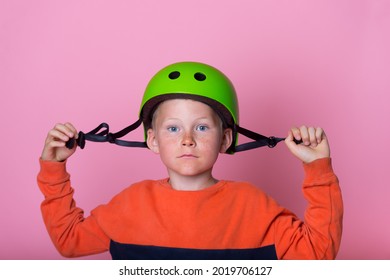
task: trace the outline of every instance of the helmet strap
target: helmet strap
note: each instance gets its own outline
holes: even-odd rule
[[[70,149],[76,144],[82,149],[84,149],[86,142],[84,141],[101,142],[107,142],[121,146],[130,147],[147,148],[147,145],[145,141],[131,141],[123,140],[119,139],[136,129],[143,123],[141,118],[134,123],[118,132],[114,133],[109,132],[109,125],[106,123],[102,123],[97,127],[91,131],[87,133],[80,131],[78,135],[78,139],[71,139],[66,143],[66,147]],[[235,124],[235,131],[255,141],[245,143],[235,146],[231,152],[240,152],[257,148],[265,146],[272,148],[282,141],[286,138],[268,137],[262,135],[239,126]],[[303,143],[302,141],[293,140],[297,144]]]
[[[128,147],[132,147],[147,148],[146,142],[122,140],[118,139],[123,137],[140,126],[143,120],[139,119],[136,122],[118,132],[114,133],[109,132],[109,126],[107,123],[103,123],[91,131],[87,133],[80,131],[78,135],[78,140],[71,139],[66,143],[66,147],[70,149],[73,148],[75,143],[82,149],[85,147],[85,142],[86,140],[94,142],[107,142],[118,145]]]
[[[234,152],[240,152],[265,146],[267,146],[271,148],[274,148],[277,144],[285,139],[286,138],[277,138],[273,136],[269,137],[267,137],[252,131],[236,125],[236,129],[237,133],[239,133],[255,141],[252,142],[244,143],[236,146],[234,149]]]

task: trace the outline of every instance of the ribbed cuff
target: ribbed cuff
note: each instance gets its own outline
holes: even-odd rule
[[[66,169],[66,161],[62,162],[48,161],[42,160],[40,157],[39,161],[40,165],[40,171],[38,175],[38,177],[41,181],[46,182],[60,182],[66,180],[69,176]]]
[[[331,158],[327,157],[329,158],[322,158],[309,163],[304,163],[303,165],[305,173],[305,177],[304,184],[312,184],[315,182],[317,182],[329,179],[331,177],[335,177],[334,171],[333,171]]]

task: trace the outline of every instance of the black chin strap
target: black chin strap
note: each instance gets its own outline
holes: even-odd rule
[[[236,125],[236,128],[237,132],[255,141],[241,144],[235,147],[235,152],[239,152],[257,148],[265,146],[268,146],[269,148],[273,148],[280,142],[286,139],[284,138],[277,138],[273,136],[269,137],[264,136],[255,132],[249,130]]]
[[[109,125],[105,123],[100,124],[100,125],[88,133],[83,133],[81,130],[78,135],[78,139],[71,139],[66,143],[66,147],[70,149],[74,147],[75,143],[83,150],[87,141],[98,142],[107,142],[121,146],[130,147],[147,148],[146,142],[135,141],[119,140],[123,137],[140,126],[142,124],[142,120],[140,119],[134,123],[120,131],[112,134],[109,130]],[[236,131],[241,134],[255,141],[252,142],[244,143],[236,146],[232,152],[240,152],[265,146],[272,148],[282,141],[286,138],[267,137],[236,125]],[[301,141],[294,140],[295,144],[300,144]]]
[[[80,131],[78,134],[78,139],[71,139],[66,143],[66,147],[70,149],[74,147],[75,143],[83,150],[85,146],[86,140],[94,142],[107,142],[118,145],[128,147],[132,147],[147,148],[146,142],[122,140],[118,139],[121,138],[137,128],[142,124],[142,120],[140,118],[139,120],[127,127],[120,131],[112,134],[109,130],[109,125],[105,123],[100,124],[100,125],[91,131],[87,133]]]

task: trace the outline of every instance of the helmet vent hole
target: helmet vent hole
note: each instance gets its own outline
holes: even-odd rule
[[[169,78],[173,80],[179,78],[180,74],[180,72],[178,71],[175,71],[171,72],[168,76]]]
[[[194,78],[198,81],[204,81],[206,79],[206,75],[202,73],[198,72],[194,74]]]

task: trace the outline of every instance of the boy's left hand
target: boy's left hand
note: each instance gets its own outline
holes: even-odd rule
[[[285,142],[291,153],[301,160],[305,163],[309,163],[315,160],[322,158],[330,157],[330,149],[328,141],[325,133],[322,128],[318,128],[302,126],[300,128],[292,127],[287,136]],[[302,140],[302,143],[297,145],[294,141],[294,137],[297,140]]]

